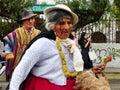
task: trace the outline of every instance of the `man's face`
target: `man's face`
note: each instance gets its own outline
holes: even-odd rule
[[[23,21],[23,26],[24,26],[26,30],[28,30],[34,27],[35,23],[35,17],[32,17]]]

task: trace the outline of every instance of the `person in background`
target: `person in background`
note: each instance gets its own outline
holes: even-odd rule
[[[58,5],[51,7],[45,9],[44,13],[46,20],[45,28],[46,29],[42,30],[41,34],[32,40],[25,50],[21,58],[21,60],[20,62],[15,69],[12,76],[10,83],[9,90],[19,90],[19,88],[23,90],[75,90],[74,87],[75,83],[75,79],[79,72],[83,71],[83,61],[81,57],[79,57],[81,54],[78,48],[74,44],[70,44],[73,40],[71,41],[72,40],[68,38],[71,32],[74,25],[77,24],[78,20],[78,16],[67,6],[62,4],[58,4]],[[97,70],[98,68],[102,68],[102,65],[97,68],[93,68],[93,71],[97,71],[95,72],[97,73],[101,71],[101,69]],[[75,51],[73,50],[71,50],[75,52],[71,52],[70,53],[71,49],[75,49]],[[77,53],[78,57],[79,58],[74,57]],[[70,41],[69,43],[69,44],[66,42]],[[74,45],[74,48],[72,48],[73,46],[71,45]]]
[[[75,31],[71,31],[69,38],[70,38],[75,41],[76,46],[79,47],[78,40],[78,38],[76,36],[76,32]]]
[[[5,60],[6,59],[2,58],[1,53],[0,51],[0,78],[4,75],[5,71]],[[3,43],[4,45],[3,38],[3,34],[0,30],[0,48],[2,51],[2,47],[4,46]],[[2,86],[0,84],[0,90],[2,89]]]
[[[30,9],[26,8],[24,8],[21,12],[20,14],[21,16],[20,22],[22,23],[22,27],[17,28],[13,31],[4,37],[3,39],[5,43],[5,46],[4,51],[6,51],[2,53],[2,57],[6,59],[6,81],[9,81],[12,75],[12,73],[15,68],[19,62],[21,55],[28,43],[36,36],[40,33],[40,30],[39,30],[34,27],[35,25],[35,16],[38,14],[34,14]]]
[[[0,53],[0,78],[2,76],[5,71],[5,63],[6,61],[4,57],[3,59],[1,52]],[[0,32],[0,46],[1,50],[2,50],[4,45],[3,38],[3,34],[4,33]],[[2,51],[3,53],[4,51],[5,50]]]
[[[6,67],[5,66],[6,61],[5,58],[2,57],[2,55],[0,55],[0,66],[1,64],[0,69],[0,78],[2,76],[5,71]],[[4,51],[3,50],[3,52],[4,52]]]
[[[81,49],[81,53],[83,58],[84,64],[84,69],[91,69],[93,66],[93,64],[89,57],[89,53],[88,55],[89,51],[89,50],[92,46],[92,41],[89,36],[90,35],[85,32],[82,32],[81,35],[80,39],[78,41],[79,44]]]

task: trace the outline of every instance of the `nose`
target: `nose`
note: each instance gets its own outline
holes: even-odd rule
[[[69,29],[69,27],[70,27],[68,23],[66,23],[65,26],[65,30]]]

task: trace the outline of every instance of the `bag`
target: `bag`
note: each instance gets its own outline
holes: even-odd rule
[[[90,60],[94,60],[97,59],[97,56],[94,50],[90,50],[88,54],[89,54],[89,56]]]
[[[92,72],[88,71],[82,71],[84,72],[79,73],[77,77],[76,78],[76,82],[74,88],[77,89],[82,88],[84,90],[111,90],[109,83],[106,77],[105,78],[105,74],[103,72],[97,76]]]

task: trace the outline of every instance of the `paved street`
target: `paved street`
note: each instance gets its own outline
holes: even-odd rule
[[[120,79],[109,79],[110,87],[111,85],[112,90],[120,90]]]
[[[0,86],[2,86],[2,88],[0,90],[5,90],[6,87],[8,83],[3,81],[0,81]]]

